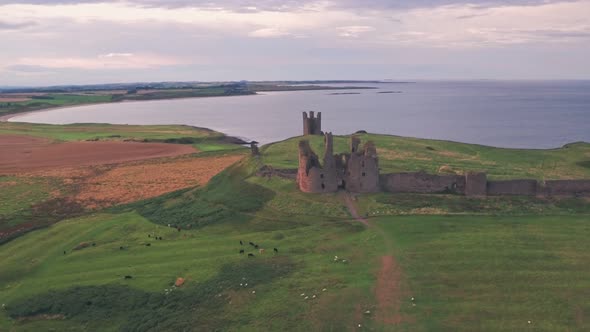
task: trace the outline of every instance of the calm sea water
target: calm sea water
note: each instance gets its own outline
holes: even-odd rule
[[[11,121],[59,124],[89,122],[125,124],[183,124],[205,127],[250,140],[268,143],[299,135],[302,131],[301,111],[322,111],[323,129],[338,134],[349,134],[358,130],[395,135],[441,139],[503,147],[524,148],[552,148],[576,141],[590,141],[590,81],[544,81],[540,82],[506,81],[429,81],[406,84],[366,84],[379,89],[373,90],[276,92],[250,96],[203,98],[93,105],[42,112],[15,117]],[[401,91],[401,93],[378,94],[382,91]],[[333,95],[333,93],[352,92],[359,94]]]

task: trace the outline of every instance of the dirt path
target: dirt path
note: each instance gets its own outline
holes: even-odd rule
[[[370,226],[367,220],[361,217],[358,213],[351,194],[347,192],[345,193],[344,194],[344,201],[347,208],[352,217],[358,221],[366,225],[366,226]]]
[[[380,269],[377,275],[377,280],[374,291],[376,302],[377,300],[377,308],[374,319],[380,323],[389,325],[398,324],[405,321],[412,320],[403,316],[400,312],[403,297],[409,295],[402,291],[401,286],[402,272],[393,255],[393,246],[391,240],[382,229],[359,215],[355,205],[353,197],[350,193],[344,193],[344,202],[352,217],[358,221],[377,231],[381,236],[384,242],[388,255],[381,256],[380,261]]]

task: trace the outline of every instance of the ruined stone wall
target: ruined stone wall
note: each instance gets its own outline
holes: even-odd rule
[[[494,181],[487,181],[487,195],[518,195],[535,196],[537,193],[537,180],[532,180],[525,179],[523,180],[516,180]]]
[[[321,193],[334,192],[338,190],[338,184],[336,172],[334,165],[333,156],[328,152],[332,151],[332,138],[330,133],[328,138],[326,134],[326,149],[324,157],[324,166],[320,164],[318,156],[314,153],[310,146],[308,141],[304,140],[299,143],[299,165],[297,175],[297,183],[301,191],[311,193]]]
[[[403,173],[397,173],[385,174],[381,176],[381,186],[384,191],[396,193],[437,193],[450,192],[462,194],[465,189],[465,177],[458,175],[434,175],[423,172],[405,172]]]
[[[380,190],[380,185],[378,159],[376,149],[372,142],[367,142],[361,151],[357,151],[360,141],[357,137],[353,136],[351,138],[351,152],[346,162],[346,168],[344,182],[346,189],[351,192],[357,192],[361,193],[366,192],[376,192]]]
[[[544,195],[551,196],[590,196],[590,180],[546,180],[541,190]]]
[[[313,111],[311,111],[308,118],[307,112],[303,112],[303,135],[320,135],[322,134],[321,123],[321,112],[318,112],[317,116],[316,118]]]
[[[487,177],[486,173],[474,172],[469,172],[465,174],[465,195],[470,197],[477,196],[486,196],[487,192]]]

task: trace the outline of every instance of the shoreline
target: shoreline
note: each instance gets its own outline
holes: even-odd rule
[[[0,122],[11,122],[9,120],[15,117],[38,113],[53,111],[63,109],[97,105],[130,103],[151,102],[160,101],[181,100],[201,98],[238,97],[254,96],[261,95],[261,93],[256,93],[254,94],[237,95],[221,96],[198,96],[192,97],[170,98],[157,99],[145,100],[126,100],[122,101],[89,103],[80,104],[63,106],[52,107],[36,110],[27,111],[23,112],[6,114],[0,116]],[[31,123],[44,124],[38,122],[27,122]],[[275,91],[270,91],[268,92],[275,92]],[[282,91],[276,91],[277,93]]]

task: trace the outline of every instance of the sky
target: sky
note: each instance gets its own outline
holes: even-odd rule
[[[571,1],[557,0],[470,0],[344,0],[340,1],[286,0],[221,0],[199,1],[177,0],[130,0],[126,1],[90,0],[0,0],[0,86],[33,86],[152,81],[306,80],[319,79],[398,80],[417,79],[590,79],[590,0]]]

